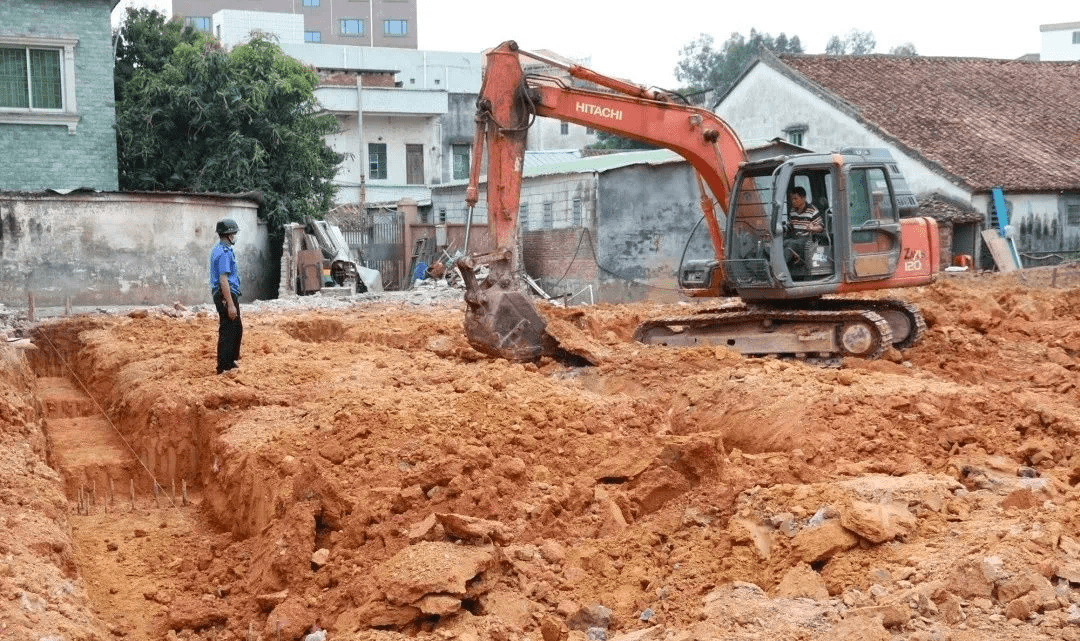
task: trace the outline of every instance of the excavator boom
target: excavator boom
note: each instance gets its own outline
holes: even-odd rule
[[[558,345],[546,331],[544,321],[520,289],[520,244],[518,218],[527,130],[535,117],[552,117],[672,149],[688,159],[709,191],[702,189],[702,205],[716,257],[723,257],[723,236],[714,213],[714,201],[725,206],[740,163],[746,158],[735,132],[709,111],[676,102],[670,94],[608,77],[578,65],[563,67],[572,76],[610,90],[607,92],[568,86],[558,79],[526,75],[519,57],[530,56],[547,63],[561,66],[558,62],[520,51],[513,41],[501,44],[487,54],[483,84],[479,96],[470,180],[465,197],[470,212],[479,200],[479,182],[485,168],[483,161],[485,147],[489,233],[494,247],[490,252],[458,261],[466,286],[466,337],[479,351],[517,361],[535,360],[543,355],[557,355]],[[471,273],[478,265],[489,265],[489,276],[480,282]]]
[[[578,365],[548,332],[545,321],[522,290],[519,212],[527,132],[535,117],[549,117],[649,143],[679,153],[695,170],[713,258],[680,264],[680,283],[689,296],[717,296],[737,292],[742,299],[740,306],[705,311],[693,316],[646,321],[636,331],[637,341],[662,345],[723,345],[749,355],[781,355],[832,362],[842,357],[876,358],[892,347],[903,349],[919,341],[926,324],[916,308],[900,300],[831,299],[828,295],[927,284],[938,269],[937,230],[932,218],[899,217],[902,206],[911,214],[918,207],[888,150],[857,149],[774,157],[750,163],[735,132],[712,112],[685,104],[678,95],[645,87],[520,50],[509,40],[489,52],[478,102],[472,167],[466,195],[470,223],[485,168],[490,251],[458,260],[466,288],[465,332],[470,344],[482,352],[516,361],[531,361],[546,355]],[[817,196],[822,221],[814,232],[793,233],[787,198]],[[523,55],[560,68],[585,88],[563,78],[526,73],[521,62]],[[472,269],[489,265],[488,277],[477,280]],[[721,230],[715,207],[724,208],[727,230]]]

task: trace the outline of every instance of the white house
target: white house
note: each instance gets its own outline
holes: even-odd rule
[[[779,136],[818,152],[855,146],[888,148],[922,204],[933,202],[932,210],[946,222],[958,221],[951,238],[942,237],[943,257],[982,253],[980,229],[997,224],[1004,214],[1019,233],[1017,244],[1027,264],[1034,265],[1050,253],[1080,249],[1080,110],[1066,108],[1080,95],[1080,63],[936,57],[776,55],[766,52],[750,64],[719,102],[716,111],[749,144]],[[1003,192],[1007,212],[999,212],[992,202],[995,187]],[[981,265],[992,266],[985,254]]]
[[[1080,61],[1080,22],[1065,23],[1040,25],[1041,42],[1040,61]]]

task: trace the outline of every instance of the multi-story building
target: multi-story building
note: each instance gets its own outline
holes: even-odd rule
[[[417,0],[171,0],[171,15],[180,18],[197,29],[211,32],[213,14],[221,10],[238,10],[302,15],[304,42],[315,43],[417,49]]]
[[[104,191],[116,191],[118,183],[113,85],[112,43],[108,17],[115,0],[25,0],[18,2],[0,1],[0,190],[25,191],[87,187]]]

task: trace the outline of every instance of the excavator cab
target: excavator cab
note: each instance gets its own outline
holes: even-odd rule
[[[843,291],[846,286],[859,282],[888,280],[897,270],[902,249],[898,196],[907,186],[890,171],[891,157],[884,150],[857,150],[833,154],[809,154],[745,163],[736,178],[733,191],[722,267],[730,289],[746,300],[806,299]],[[798,186],[821,216],[824,230],[795,238],[790,223],[789,194]]]

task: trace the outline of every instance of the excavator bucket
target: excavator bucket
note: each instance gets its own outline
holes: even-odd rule
[[[515,362],[531,362],[547,356],[571,366],[593,365],[587,358],[567,351],[546,330],[546,323],[529,299],[512,285],[517,281],[509,276],[508,261],[500,260],[491,263],[491,270],[486,278],[478,280],[473,271],[473,264],[469,256],[458,260],[456,264],[461,273],[466,289],[465,295],[466,309],[464,327],[467,340],[478,351]]]

